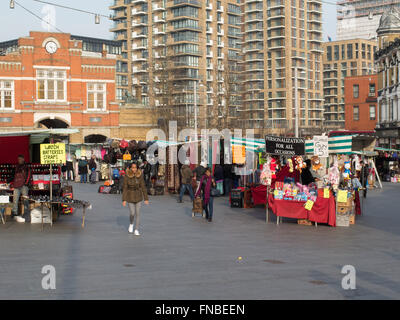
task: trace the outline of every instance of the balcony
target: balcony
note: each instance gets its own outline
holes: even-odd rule
[[[132,39],[145,38],[147,38],[147,34],[143,33],[132,32]]]
[[[166,21],[163,17],[155,16],[154,19],[154,23],[165,23]]]
[[[133,16],[146,15],[148,14],[148,9],[146,8],[133,8],[131,12],[132,17]]]
[[[109,30],[112,32],[120,31],[122,30],[126,30],[127,28],[127,22],[125,21],[123,22],[115,23],[113,27]]]
[[[163,6],[156,3],[157,4],[153,4],[153,12],[158,12],[158,11],[162,12],[166,10],[167,9]]]
[[[126,3],[125,5],[124,0],[115,0],[110,4],[109,8],[110,10],[114,10],[119,8],[123,8],[126,7]]]
[[[202,5],[200,1],[196,0],[174,0],[172,1],[168,1],[167,7],[169,8],[173,8],[182,6],[186,6],[187,5],[196,7],[201,8]]]

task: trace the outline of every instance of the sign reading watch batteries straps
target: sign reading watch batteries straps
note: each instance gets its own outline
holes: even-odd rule
[[[265,136],[266,144],[266,153],[274,155],[285,155],[290,156],[301,155],[305,155],[305,140],[302,138],[283,137],[271,136]]]
[[[40,147],[40,158],[41,164],[62,164],[66,163],[66,159],[65,144],[61,143],[58,143],[54,144],[41,144]]]

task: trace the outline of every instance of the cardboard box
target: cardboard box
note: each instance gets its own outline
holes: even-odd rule
[[[336,215],[336,226],[339,227],[349,227],[350,225],[350,214],[346,212],[347,213],[341,213],[337,212]]]
[[[10,207],[6,207],[5,210],[5,215],[7,216],[11,216],[12,212],[12,208]]]
[[[38,223],[42,223],[42,209],[40,208],[34,208],[31,212],[31,223],[33,224]],[[48,208],[44,207],[43,210],[43,223],[50,224],[51,222],[50,215],[50,211]]]
[[[304,225],[311,226],[312,224],[312,222],[307,219],[298,219],[297,222],[299,225]]]
[[[349,217],[349,224],[354,225],[355,223],[355,214],[351,214]]]
[[[337,209],[337,213],[350,213],[352,211],[352,207],[342,206],[338,206]]]

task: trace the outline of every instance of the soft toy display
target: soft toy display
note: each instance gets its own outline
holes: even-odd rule
[[[304,162],[302,157],[300,156],[297,156],[294,158],[295,164],[296,171],[297,170],[301,173],[303,169],[307,167],[306,163]]]
[[[292,173],[294,172],[294,168],[293,161],[292,159],[288,159],[287,162],[288,162],[289,172]]]
[[[329,169],[328,176],[328,181],[334,190],[337,190],[340,182],[340,172],[338,166],[338,162],[336,158],[333,163]]]
[[[322,163],[321,165],[320,160],[318,156],[313,156],[311,159],[312,166],[312,170],[317,171],[321,169],[322,167]]]
[[[272,182],[272,178],[271,163],[271,159],[272,158],[268,157],[266,162],[263,167],[263,169],[260,176],[260,180],[261,184],[266,186],[270,186]],[[274,174],[275,176],[275,173]]]
[[[345,180],[349,180],[350,178],[351,172],[350,168],[351,170],[351,165],[350,161],[346,161],[344,164],[344,166],[342,175],[344,179]]]
[[[356,171],[361,171],[361,167],[360,158],[358,155],[354,155],[354,157],[353,161],[354,167]]]
[[[277,164],[277,160],[275,158],[271,158],[270,165],[271,177],[272,179],[276,179]]]

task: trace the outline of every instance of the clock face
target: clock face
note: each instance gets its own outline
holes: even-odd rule
[[[54,41],[50,41],[46,43],[45,48],[48,53],[53,54],[57,51],[58,48],[56,43]]]

